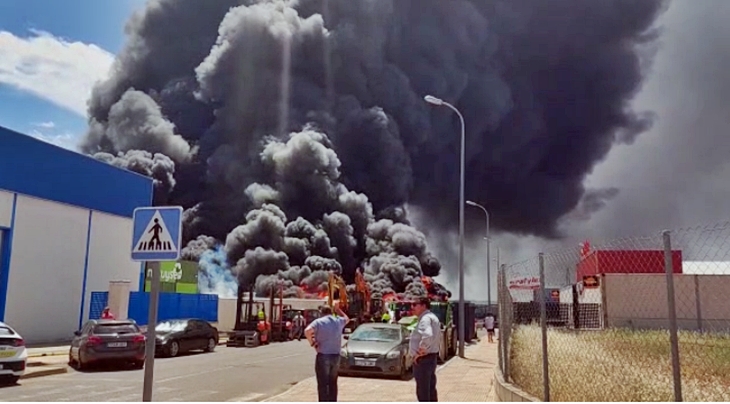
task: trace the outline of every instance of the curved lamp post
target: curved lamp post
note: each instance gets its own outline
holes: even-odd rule
[[[459,254],[458,259],[459,281],[459,291],[458,314],[459,323],[458,328],[458,335],[459,339],[458,354],[461,358],[464,358],[465,340],[465,315],[464,292],[464,204],[465,170],[465,129],[464,118],[458,109],[449,103],[431,95],[425,95],[424,100],[430,104],[437,106],[444,106],[450,109],[458,115],[461,125],[460,175],[459,214]]]

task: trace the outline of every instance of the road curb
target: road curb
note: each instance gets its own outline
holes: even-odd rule
[[[68,353],[67,349],[63,351],[56,351],[40,353],[30,353],[28,354],[28,358],[39,358],[53,356],[63,356],[68,354]],[[228,339],[219,339],[218,346],[222,346],[227,344]]]
[[[57,366],[51,367],[49,368],[27,373],[22,376],[20,380],[24,380],[41,377],[62,374],[68,373],[68,369],[66,365],[62,366],[63,367]]]
[[[28,358],[40,358],[52,356],[63,356],[68,354],[68,351],[57,351],[59,352],[42,353],[32,354],[28,354]]]

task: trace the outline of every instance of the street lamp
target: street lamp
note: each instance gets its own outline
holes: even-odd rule
[[[458,260],[459,280],[459,292],[458,313],[459,325],[458,332],[459,340],[458,355],[464,359],[465,339],[465,321],[464,282],[464,198],[465,176],[465,129],[464,118],[458,109],[449,103],[431,95],[426,95],[424,98],[427,103],[437,106],[445,106],[457,114],[460,120],[461,128],[460,168],[459,222],[459,256]]]
[[[487,280],[488,302],[488,306],[491,311],[491,277],[490,262],[491,264],[490,255],[490,217],[487,209],[483,206],[472,201],[466,201],[466,204],[475,207],[479,208],[485,213],[486,221],[486,235],[485,239],[487,244]]]

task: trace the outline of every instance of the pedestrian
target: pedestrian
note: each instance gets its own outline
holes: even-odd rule
[[[489,344],[494,342],[493,340],[495,332],[495,317],[490,311],[485,318],[484,321],[484,325],[487,331],[488,339]]]
[[[318,388],[319,402],[336,402],[338,393],[337,383],[343,330],[349,320],[347,316],[339,305],[335,305],[334,309],[337,315],[333,316],[333,309],[328,306],[321,306],[320,311],[322,316],[308,325],[305,331],[305,335],[311,346],[316,350],[315,371]]]
[[[421,296],[413,305],[413,313],[418,317],[417,324],[411,335],[409,346],[409,354],[413,359],[413,373],[416,384],[417,398],[419,402],[438,402],[436,372],[440,347],[441,333],[440,323],[438,317],[430,311],[430,298]]]
[[[293,338],[295,338],[300,341],[303,335],[306,323],[306,320],[301,312],[297,312],[293,320],[293,325],[294,329]]]
[[[106,306],[103,310],[101,314],[101,319],[105,319],[114,320],[115,318],[111,311],[109,306]]]

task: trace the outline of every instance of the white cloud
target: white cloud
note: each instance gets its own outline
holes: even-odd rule
[[[51,129],[55,127],[56,126],[54,122],[50,121],[46,122],[33,123],[32,125],[38,127],[46,129]]]
[[[92,87],[96,81],[106,78],[112,64],[114,55],[95,45],[78,42],[70,42],[46,32],[32,30],[28,38],[18,37],[8,31],[0,31],[0,84],[5,84],[33,94],[80,115],[86,116],[86,103],[90,96]]]
[[[70,133],[52,134],[43,133],[37,130],[33,130],[28,134],[35,138],[54,145],[73,151],[77,151],[78,136]]]

